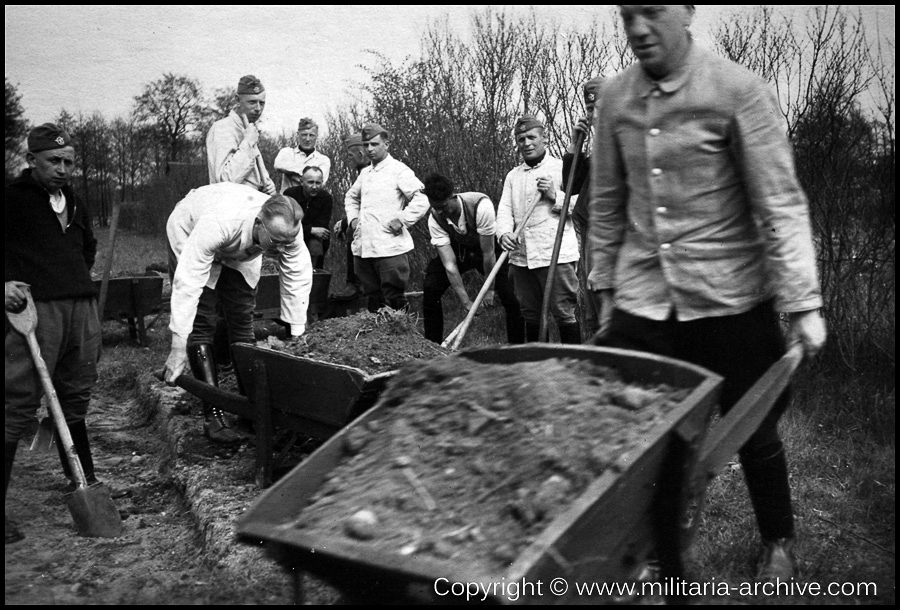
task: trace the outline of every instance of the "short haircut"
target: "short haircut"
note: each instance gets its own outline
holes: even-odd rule
[[[303,168],[301,172],[301,177],[303,174],[304,176],[307,171],[312,170],[318,171],[323,177],[324,179],[324,172],[320,167],[313,165],[308,165]]]
[[[446,200],[454,194],[455,188],[453,182],[441,174],[433,173],[425,178],[423,193],[430,199],[438,201]]]
[[[264,222],[270,223],[277,218],[280,218],[287,222],[290,226],[295,227],[300,224],[304,215],[302,208],[297,201],[290,197],[283,195],[273,195],[264,203],[261,209],[261,216]]]

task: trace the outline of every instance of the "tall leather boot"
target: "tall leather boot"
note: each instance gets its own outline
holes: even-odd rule
[[[18,442],[5,441],[5,484],[4,501],[6,498],[7,492],[11,477],[11,472],[17,449]],[[5,514],[5,544],[11,544],[22,540],[24,536],[14,522],[10,521]]]
[[[581,330],[579,322],[572,323],[559,325],[558,327],[560,338],[562,344],[582,344]]]
[[[86,426],[86,422],[82,420],[68,425],[73,444],[88,485],[97,483],[91,449]],[[71,482],[67,491],[74,491],[77,486],[63,443],[54,428],[54,433],[56,437],[56,443],[64,475]]]
[[[206,437],[213,442],[223,444],[232,444],[239,443],[241,438],[228,424],[223,411],[204,401],[203,406],[203,412],[205,420],[203,430]],[[198,379],[214,386],[218,387],[218,378],[215,359],[213,353],[212,345],[204,343],[191,345],[188,348],[188,359],[193,375]]]
[[[540,324],[526,321],[525,324],[525,342],[527,343],[538,342],[540,333]]]

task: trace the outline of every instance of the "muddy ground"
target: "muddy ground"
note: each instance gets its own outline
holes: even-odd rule
[[[123,519],[124,534],[116,539],[88,538],[77,536],[62,490],[65,483],[55,449],[50,454],[29,450],[28,443],[20,443],[6,505],[6,514],[17,522],[27,538],[5,548],[5,604],[285,604],[294,601],[292,579],[258,549],[235,541],[234,521],[260,493],[253,483],[254,448],[251,443],[231,448],[216,447],[203,438],[200,402],[180,389],[166,387],[152,376],[151,371],[124,371],[116,363],[116,354],[141,348],[124,344],[105,347],[101,377],[88,419],[99,480],[128,492],[128,496],[114,500]],[[306,582],[310,602],[329,603],[336,599],[336,593],[313,581]],[[146,358],[158,366],[158,358]]]
[[[30,442],[20,442],[6,505],[6,514],[18,524],[26,539],[6,547],[5,600],[7,604],[281,604],[294,602],[294,579],[260,549],[235,540],[234,522],[261,493],[254,483],[255,447],[251,438],[236,448],[212,445],[202,435],[201,401],[180,389],[167,387],[153,376],[162,363],[167,345],[164,330],[151,330],[151,350],[134,345],[121,325],[107,323],[104,328],[104,355],[88,421],[98,479],[128,493],[115,501],[124,522],[124,535],[114,539],[79,537],[64,499],[64,479],[55,448],[50,453],[30,450]],[[447,353],[415,331],[415,321],[399,315],[366,313],[337,320],[314,323],[301,344],[286,343],[282,328],[272,323],[256,323],[259,342],[323,360],[357,366],[371,373],[392,369],[411,358]],[[276,449],[286,457],[274,474],[281,476],[321,444],[302,438],[288,447],[288,433],[276,436]],[[305,575],[302,581],[306,603],[335,603],[339,598],[338,592]]]

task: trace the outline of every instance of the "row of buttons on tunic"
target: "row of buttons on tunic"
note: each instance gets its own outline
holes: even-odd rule
[[[648,132],[650,136],[660,136],[661,130],[657,128],[651,128]],[[651,170],[651,174],[658,177],[662,174],[662,170],[659,168],[655,168]],[[665,214],[668,209],[664,206],[660,206],[655,210],[660,214]],[[671,248],[671,244],[667,243],[660,244],[660,250],[668,250]],[[659,96],[659,90],[654,90],[654,96]]]

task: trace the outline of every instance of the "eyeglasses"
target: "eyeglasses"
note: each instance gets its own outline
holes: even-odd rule
[[[263,221],[260,220],[260,224],[265,232],[266,236],[272,247],[279,248],[284,248],[294,243],[295,237],[287,240],[278,240],[274,239]]]

